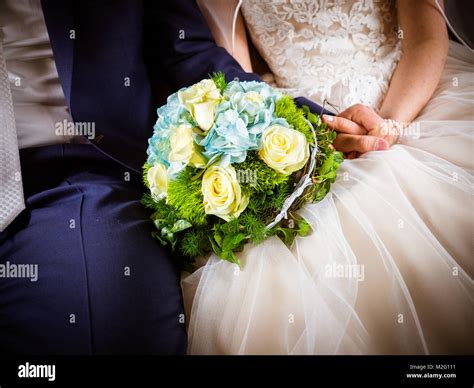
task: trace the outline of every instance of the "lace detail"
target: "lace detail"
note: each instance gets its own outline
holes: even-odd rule
[[[362,103],[378,110],[388,88],[389,82],[401,53],[401,44],[397,36],[398,27],[394,0],[243,0],[242,12],[252,39],[260,54],[267,63],[273,74],[274,84],[292,96],[302,95],[320,103],[326,98],[333,104],[343,109],[356,103]]]

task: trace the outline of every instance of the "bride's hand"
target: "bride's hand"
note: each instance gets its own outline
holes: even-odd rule
[[[333,145],[337,150],[342,152],[349,158],[353,158],[358,156],[363,153],[375,150],[386,150],[397,141],[399,134],[399,129],[392,120],[385,120],[369,107],[361,104],[355,104],[336,116],[323,115],[323,121],[331,128],[335,129],[338,133]]]

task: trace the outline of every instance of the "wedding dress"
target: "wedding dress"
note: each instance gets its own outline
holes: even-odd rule
[[[299,213],[312,225],[312,235],[297,239],[289,248],[274,236],[259,245],[249,245],[239,255],[242,269],[213,255],[203,259],[200,268],[192,274],[184,274],[182,283],[187,315],[190,354],[425,354],[474,353],[473,214],[473,141],[474,55],[462,46],[451,41],[448,59],[440,82],[430,101],[400,141],[389,150],[370,152],[357,159],[344,161],[331,191],[322,202],[305,206]],[[303,95],[319,102],[326,99],[341,110],[357,102],[379,108],[401,52],[393,3],[389,1],[287,0],[244,0],[241,9],[251,38],[272,72],[272,82],[290,95]]]

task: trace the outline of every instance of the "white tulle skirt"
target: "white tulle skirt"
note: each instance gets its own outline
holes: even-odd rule
[[[290,249],[274,236],[258,246],[247,246],[239,256],[243,270],[211,255],[194,274],[183,274],[182,286],[187,316],[190,354],[430,354],[474,353],[474,287],[473,278],[474,219],[473,215],[474,127],[474,57],[461,46],[453,45],[440,83],[432,99],[412,126],[414,130],[388,151],[370,152],[358,159],[344,161],[330,194],[320,203],[305,206],[299,213],[312,225],[313,232],[309,237],[298,238]]]

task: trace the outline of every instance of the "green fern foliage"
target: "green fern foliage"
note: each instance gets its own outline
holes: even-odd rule
[[[222,95],[227,86],[227,82],[223,73],[221,72],[215,72],[211,75],[208,77],[212,80],[213,80],[216,85],[216,86],[220,91]]]
[[[167,201],[168,204],[175,209],[179,217],[186,220],[195,225],[204,225],[206,222],[206,216],[204,208],[203,197],[201,186],[201,180],[197,179],[193,180],[193,176],[198,172],[193,168],[188,167],[175,178],[168,182]]]

